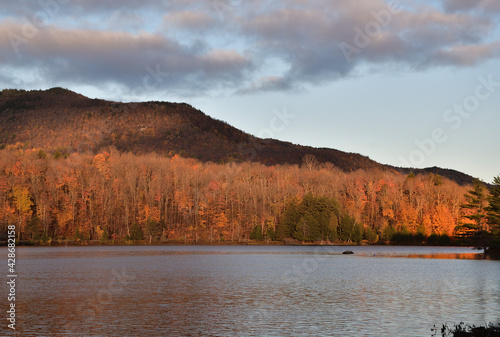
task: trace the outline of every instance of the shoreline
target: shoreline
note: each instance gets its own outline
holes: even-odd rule
[[[352,243],[342,242],[329,243],[313,242],[300,242],[288,243],[281,241],[258,242],[254,241],[246,241],[204,242],[165,241],[153,242],[149,242],[145,240],[141,241],[116,241],[102,242],[98,240],[77,241],[71,240],[55,240],[48,243],[44,243],[39,241],[34,242],[32,241],[23,240],[16,242],[16,246],[31,247],[48,247],[67,246],[71,247],[90,246],[340,246],[382,246],[405,247],[470,247],[479,250],[483,248],[475,248],[474,246],[457,244],[453,245],[419,244],[405,244],[383,243],[371,243],[363,242],[359,243],[351,242]],[[0,241],[0,247],[7,246],[7,241]],[[489,249],[493,253],[497,255],[500,251]]]

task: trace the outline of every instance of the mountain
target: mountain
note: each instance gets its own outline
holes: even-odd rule
[[[74,152],[96,152],[105,147],[114,146],[120,151],[142,154],[153,152],[164,155],[180,154],[185,157],[193,157],[202,161],[225,162],[238,162],[251,161],[260,162],[266,165],[283,164],[301,164],[305,155],[312,155],[320,162],[329,162],[344,171],[367,170],[371,169],[388,170],[404,174],[413,173],[434,173],[453,180],[462,185],[472,183],[472,177],[457,171],[438,168],[416,169],[395,167],[378,163],[363,155],[325,148],[314,148],[271,139],[260,139],[235,128],[222,121],[214,119],[186,103],[153,102],[133,103],[121,103],[89,98],[66,89],[54,88],[43,91],[3,90],[0,94],[0,149],[10,146],[43,148],[53,153],[58,151],[62,154]]]

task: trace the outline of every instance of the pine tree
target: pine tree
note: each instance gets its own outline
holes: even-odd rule
[[[348,214],[344,214],[341,220],[338,228],[339,236],[339,237],[342,241],[351,242],[353,241],[353,236],[356,223],[355,219],[349,215]]]
[[[144,233],[141,227],[136,223],[134,223],[131,228],[131,232],[130,237],[131,240],[136,241],[143,240],[144,238]]]
[[[263,236],[262,229],[260,225],[255,225],[250,235],[250,239],[252,240],[261,241],[263,240]]]
[[[486,208],[487,214],[487,221],[491,228],[498,230],[500,226],[500,175],[495,177],[493,183],[493,187],[490,191],[490,195],[488,197],[489,204]]]
[[[280,221],[278,225],[276,234],[278,239],[281,240],[292,237],[292,235],[295,231],[295,228],[299,220],[301,215],[298,206],[297,201],[294,199],[290,201],[290,202],[286,208]]]
[[[495,177],[493,181],[493,186],[488,197],[489,204],[486,208],[487,214],[487,221],[491,231],[492,231],[496,238],[497,244],[498,246],[498,241],[500,241],[500,175]]]
[[[489,244],[489,240],[487,230],[488,230],[486,220],[487,215],[486,212],[486,207],[487,197],[485,193],[485,186],[480,180],[476,178],[473,183],[473,189],[468,191],[465,195],[466,203],[461,205],[461,208],[467,212],[463,217],[473,222],[462,223],[460,227],[463,236],[469,237],[473,237],[478,245],[482,246],[486,252],[486,250]]]
[[[484,185],[480,180],[476,178],[473,184],[473,189],[468,191],[465,195],[466,203],[461,205],[461,208],[468,211],[464,218],[471,220],[474,223],[469,223],[463,224],[462,223],[463,227],[467,228],[475,232],[486,230],[486,212],[485,207],[487,198],[485,193],[485,189]]]

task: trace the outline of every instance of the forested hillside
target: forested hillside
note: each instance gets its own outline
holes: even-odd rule
[[[208,116],[186,104],[155,102],[123,104],[90,99],[60,87],[44,91],[3,90],[0,95],[0,232],[5,232],[8,224],[16,224],[18,239],[49,241],[54,239],[87,240],[137,240],[189,242],[217,242],[259,240],[286,240],[335,242],[388,241],[396,234],[419,234],[421,239],[431,235],[453,235],[464,218],[465,186],[472,178],[460,172],[435,168],[424,170],[399,169],[379,164],[363,156],[330,149],[316,149],[273,140],[258,139]]]
[[[398,168],[380,164],[360,154],[343,152],[335,149],[315,148],[269,139],[261,139],[245,133],[221,121],[214,119],[185,103],[152,102],[140,103],[118,103],[88,98],[63,88],[54,88],[44,91],[4,90],[0,93],[0,149],[16,144],[26,148],[43,148],[47,153],[67,155],[71,153],[96,153],[106,146],[115,146],[119,151],[137,154],[154,153],[171,156],[178,154],[182,156],[220,163],[253,161],[267,165],[284,164],[301,164],[305,156],[313,156],[320,163],[329,162],[344,171],[350,172],[360,169],[368,170],[373,169],[388,170],[405,174],[424,172],[436,173],[462,184],[471,184],[474,178],[457,171],[432,168],[424,170],[405,168]]]
[[[350,233],[342,239],[346,241],[355,241],[355,224],[363,231],[370,230],[371,240],[384,239],[394,231],[429,234],[452,234],[460,218],[465,189],[452,181],[433,175],[406,176],[380,170],[344,172],[328,163],[312,168],[305,166],[265,166],[259,163],[225,164],[206,163],[177,156],[169,158],[155,154],[139,155],[121,153],[114,148],[95,155],[73,153],[66,158],[50,156],[41,149],[28,150],[12,149],[0,151],[0,224],[17,223],[20,238],[120,239],[145,235],[152,240],[168,239],[192,242],[236,241],[247,240],[256,227],[270,239],[280,235],[280,224],[284,224],[285,210],[290,204],[317,197],[327,198],[335,203],[335,217],[328,221],[328,228],[342,235],[345,226],[351,226]],[[302,221],[296,230],[310,232],[318,225]],[[338,237],[305,235],[302,240],[334,240]]]

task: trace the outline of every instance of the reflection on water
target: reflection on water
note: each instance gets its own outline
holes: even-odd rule
[[[362,253],[357,255],[369,257],[378,257],[401,258],[406,258],[429,259],[448,259],[471,260],[495,260],[495,259],[482,253],[473,252],[475,253],[468,252],[470,253],[402,253],[370,254]]]
[[[485,258],[484,254],[480,253],[441,253],[439,254],[410,254],[406,257],[413,258],[435,259],[457,259],[478,260],[485,259]]]
[[[469,248],[444,247],[355,247],[213,246],[155,246],[125,247],[20,247],[18,257],[18,327],[23,336],[300,336],[430,336],[434,324],[466,322],[480,324],[500,318],[500,261],[474,260],[481,257]],[[355,255],[342,255],[345,249],[353,250]]]

